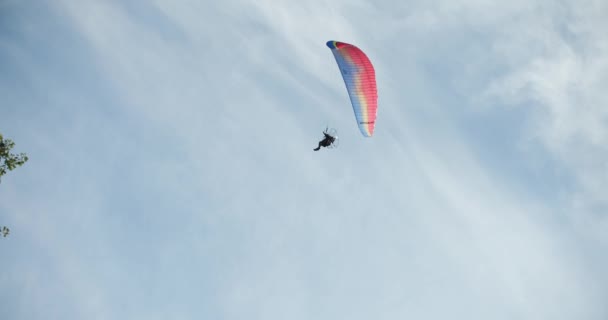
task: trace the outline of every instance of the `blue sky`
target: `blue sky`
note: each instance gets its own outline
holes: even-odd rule
[[[10,226],[12,233],[0,242],[3,259],[0,269],[0,310],[6,319],[549,319],[606,319],[608,315],[608,198],[603,195],[608,188],[608,43],[605,1],[510,1],[506,3],[478,0],[396,1],[176,1],[9,1],[0,1],[0,133],[16,142],[15,152],[28,152],[29,163],[4,177],[0,186],[0,224]],[[360,136],[336,62],[325,43],[328,39],[354,43],[366,52],[376,67],[379,95],[378,121],[373,139]],[[339,149],[312,152],[326,124],[339,129],[341,142]]]

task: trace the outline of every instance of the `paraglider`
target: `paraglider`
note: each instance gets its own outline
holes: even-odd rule
[[[365,53],[357,47],[351,44],[332,40],[325,44],[331,49],[344,81],[359,130],[364,137],[373,137],[377,114],[377,92],[375,71],[371,62]],[[333,148],[337,147],[337,134],[328,133],[326,128],[323,140],[319,141],[318,147],[312,150],[317,151],[322,147]]]
[[[318,147],[312,150],[316,151],[319,151],[321,147],[332,148],[334,148],[338,146],[338,141],[337,131],[334,129],[329,130],[329,132],[327,128],[326,129],[323,133],[324,137],[320,142],[319,140]]]
[[[371,62],[364,52],[355,46],[347,43],[335,41],[329,41],[325,44],[331,49],[343,77],[359,129],[364,137],[372,137],[374,132],[377,113],[377,92],[375,72],[374,68]]]

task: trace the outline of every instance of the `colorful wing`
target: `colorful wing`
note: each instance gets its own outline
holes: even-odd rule
[[[331,49],[342,74],[351,102],[356,119],[361,133],[366,137],[371,137],[374,131],[377,112],[377,91],[375,73],[374,68],[367,56],[358,48],[353,45],[336,41],[329,41],[325,44]]]

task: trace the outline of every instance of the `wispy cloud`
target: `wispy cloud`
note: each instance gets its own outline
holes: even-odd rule
[[[0,29],[0,54],[7,59],[0,80],[0,90],[16,108],[2,107],[1,125],[31,156],[32,161],[0,185],[0,218],[13,226],[13,235],[1,244],[11,256],[0,284],[12,296],[0,296],[0,305],[12,319],[41,318],[223,318],[236,319],[313,318],[532,319],[603,319],[607,315],[603,217],[583,212],[602,213],[602,158],[606,160],[602,102],[605,41],[601,33],[603,3],[589,1],[585,9],[558,2],[511,1],[500,5],[485,1],[400,2],[381,4],[368,1],[260,2],[232,1],[213,4],[184,1],[158,1],[146,5],[130,2],[60,1],[42,10],[16,3],[9,4],[14,30]],[[331,39],[355,43],[368,52],[377,69],[381,105],[375,138],[360,138],[337,67],[324,42]],[[311,152],[325,124],[337,127],[343,140],[339,150]],[[564,170],[572,180],[554,178],[553,173]],[[555,186],[534,179],[558,181]]]
[[[608,114],[604,107],[608,102],[604,93],[606,89],[605,79],[608,68],[608,38],[600,31],[607,27],[602,13],[608,9],[604,2],[589,1],[584,4],[562,4],[557,16],[545,13],[531,17],[511,26],[517,36],[499,37],[496,41],[496,51],[506,58],[511,68],[500,77],[492,82],[488,89],[490,94],[506,99],[506,103],[515,103],[529,108],[528,114],[533,118],[527,129],[532,138],[539,141],[576,179],[577,185],[573,192],[564,196],[574,219],[594,221],[582,230],[587,230],[594,225],[602,226],[594,233],[605,242],[606,219],[604,214],[608,206],[604,194],[608,187],[608,170],[607,127]],[[510,38],[518,38],[515,46]],[[585,212],[593,215],[586,217]]]

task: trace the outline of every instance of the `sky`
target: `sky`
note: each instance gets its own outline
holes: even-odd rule
[[[0,239],[0,312],[5,319],[404,319],[608,319],[608,139],[608,2],[601,0],[557,1],[418,0],[204,1],[175,0],[133,1],[54,0],[42,1],[0,0],[0,133],[16,143],[13,153],[26,152],[30,161],[3,177],[0,186],[0,224],[11,228],[10,236]],[[336,61],[325,44],[329,39],[352,43],[366,52],[375,67],[379,97],[376,129],[372,139],[360,135]],[[339,130],[340,147],[313,152],[327,125]]]

